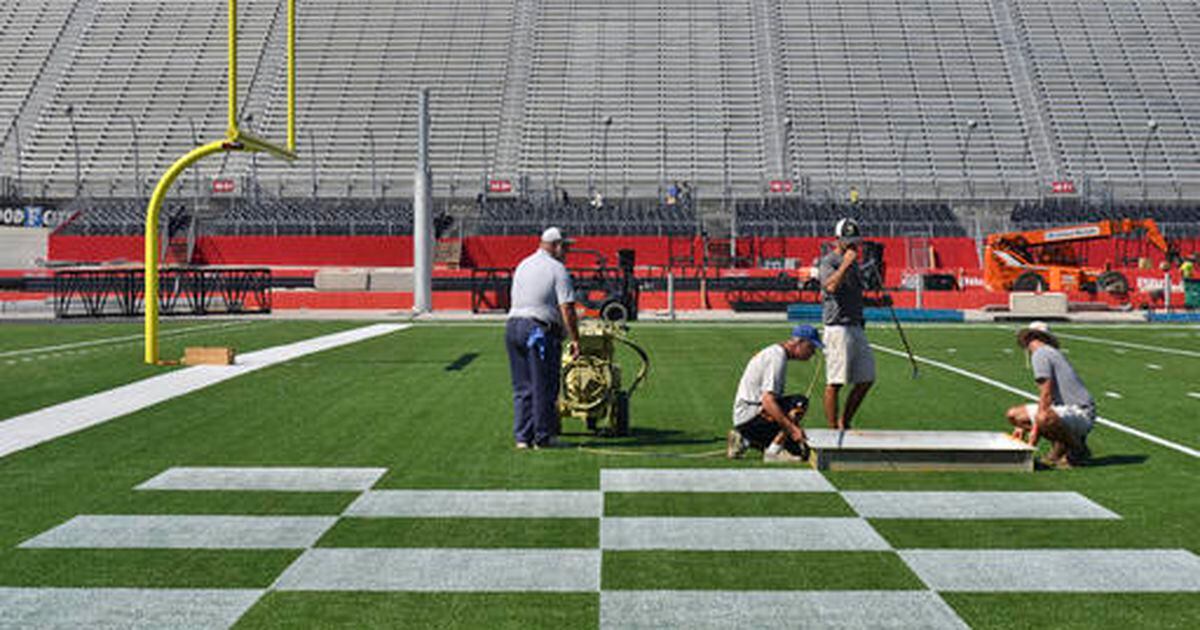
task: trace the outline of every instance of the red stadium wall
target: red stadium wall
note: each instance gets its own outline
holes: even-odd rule
[[[412,240],[405,236],[212,236],[198,240],[198,258],[206,264],[241,265],[379,267],[402,267],[412,265]],[[638,265],[665,266],[675,259],[702,260],[702,247],[699,240],[688,237],[622,236],[579,237],[575,248],[596,250],[605,256],[611,266],[616,264],[618,249],[635,249]],[[141,236],[101,236],[51,235],[48,259],[55,261],[103,262],[123,259],[132,262],[141,261],[143,244]],[[491,267],[511,268],[536,247],[536,236],[478,236],[465,239],[463,246],[463,266],[480,268]],[[809,266],[826,239],[809,237],[739,239],[739,256],[760,258],[793,258],[801,268]],[[963,237],[930,238],[938,269],[979,269],[974,240]],[[885,261],[889,270],[889,281],[906,266],[905,238],[880,238],[885,246]],[[1112,242],[1096,242],[1085,245],[1087,258],[1093,265],[1101,266],[1117,257],[1118,247]],[[593,258],[578,252],[570,261],[573,266],[590,266]],[[1200,239],[1191,239],[1182,244],[1184,253],[1200,251]],[[1143,253],[1156,262],[1161,261],[1162,255],[1148,249]]]

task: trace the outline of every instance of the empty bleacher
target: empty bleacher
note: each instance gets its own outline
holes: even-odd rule
[[[599,188],[608,199],[655,197],[670,180],[690,181],[700,202],[727,208],[725,197],[757,198],[772,178],[794,179],[804,200],[841,199],[852,185],[867,199],[960,203],[1041,198],[1052,181],[1062,180],[1124,200],[1200,200],[1200,14],[1194,2],[1171,0],[616,0],[598,3],[581,0],[304,0],[299,8],[299,161],[290,165],[270,157],[226,156],[201,162],[200,177],[251,178],[274,197],[393,198],[410,193],[415,153],[417,90],[428,86],[432,95],[432,165],[437,196],[473,199],[488,179],[510,179],[520,194],[567,189],[575,198]],[[7,0],[0,7],[0,142],[0,177],[12,178],[16,170],[11,129],[20,118],[25,195],[142,198],[167,165],[195,144],[225,133],[225,0]],[[240,7],[240,118],[244,127],[273,140],[283,138],[284,114],[283,0],[242,0]],[[81,190],[76,192],[76,142]]]
[[[740,236],[826,236],[831,233],[837,221],[846,217],[856,218],[868,237],[918,236],[922,237],[967,236],[948,204],[932,202],[884,202],[868,201],[854,204],[829,202],[804,202],[792,199],[768,199],[738,202],[737,207],[736,229]]]
[[[631,235],[684,236],[696,234],[699,228],[695,212],[683,204],[665,205],[653,200],[609,203],[596,207],[585,201],[571,201],[559,203],[534,203],[517,199],[488,199],[479,204],[480,215],[472,232],[481,234],[502,235],[537,234],[549,226],[558,226],[571,235]]]

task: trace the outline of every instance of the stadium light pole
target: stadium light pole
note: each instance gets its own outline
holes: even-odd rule
[[[20,129],[18,120],[14,119],[14,139],[16,183],[16,193],[18,200],[22,194],[22,185],[21,136]]]
[[[792,176],[791,169],[789,164],[790,152],[791,136],[793,125],[793,120],[789,117],[785,117],[783,121],[783,129],[782,140],[780,145],[781,171],[782,178],[786,180],[790,180]]]
[[[257,162],[257,152],[251,152],[251,177],[253,188],[253,198],[255,202],[259,202],[259,188]],[[253,124],[254,118],[253,112],[246,115],[245,120],[247,129],[250,133],[254,132]]]
[[[135,176],[135,194],[139,201],[143,198],[144,191],[143,181],[141,176],[140,163],[139,136],[136,121],[132,115],[126,115],[127,119],[130,125],[132,135],[133,145]]]
[[[973,203],[974,200],[974,187],[973,182],[968,176],[967,160],[970,148],[970,144],[974,131],[978,125],[976,119],[967,119],[966,124],[967,132],[963,143],[963,147],[960,159],[961,171],[963,180],[968,192],[968,196]]]
[[[1147,122],[1147,133],[1143,146],[1141,164],[1142,199],[1143,203],[1148,202],[1148,173],[1147,169],[1148,161],[1148,153],[1151,142],[1157,130],[1158,126],[1158,122],[1152,119]]]
[[[318,197],[318,185],[317,166],[315,146],[316,144],[315,139],[310,133],[310,140],[309,144],[310,152],[310,166],[312,194],[312,198],[315,202]]]
[[[78,141],[78,137],[73,105],[68,104],[65,111],[70,124],[74,149],[75,175],[75,193],[76,197],[81,196],[82,192],[81,160]]]
[[[906,203],[907,195],[906,167],[905,165],[910,137],[913,130],[910,129],[906,131],[902,141],[902,145],[899,163],[901,195],[901,203],[902,207]]]
[[[371,197],[378,200],[377,192],[376,194],[377,186],[376,153],[376,149],[373,131],[371,129],[367,129],[368,141],[371,164]]]
[[[602,146],[603,174],[603,181],[602,185],[604,198],[607,200],[608,194],[608,144],[609,132],[613,122],[613,116],[608,116],[604,122]]]

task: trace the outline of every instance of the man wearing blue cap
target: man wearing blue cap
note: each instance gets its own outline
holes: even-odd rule
[[[808,360],[823,345],[815,329],[807,324],[794,327],[790,338],[761,350],[748,362],[739,383],[733,406],[733,429],[729,432],[727,442],[727,457],[734,459],[742,457],[749,446],[764,450],[763,462],[799,462],[808,458],[808,450],[805,433],[799,424],[807,410],[808,400],[804,395],[783,396],[788,360]]]

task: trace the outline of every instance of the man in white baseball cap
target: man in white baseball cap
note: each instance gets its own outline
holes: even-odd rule
[[[826,379],[824,402],[827,422],[830,428],[849,429],[853,418],[875,379],[875,366],[873,352],[864,333],[863,295],[864,284],[859,264],[861,232],[858,224],[853,218],[843,218],[835,225],[836,247],[819,260],[818,272],[822,289]],[[839,396],[841,388],[848,384],[853,385],[839,416]]]
[[[506,327],[505,340],[509,358],[513,393],[514,416],[513,431],[517,449],[550,447],[556,445],[559,424],[557,404],[561,364],[561,344],[565,334],[570,340],[572,354],[577,354],[579,337],[575,307],[576,298],[571,277],[563,263],[570,240],[565,239],[558,227],[550,227],[542,233],[539,248],[520,262],[512,277],[510,306]]]

